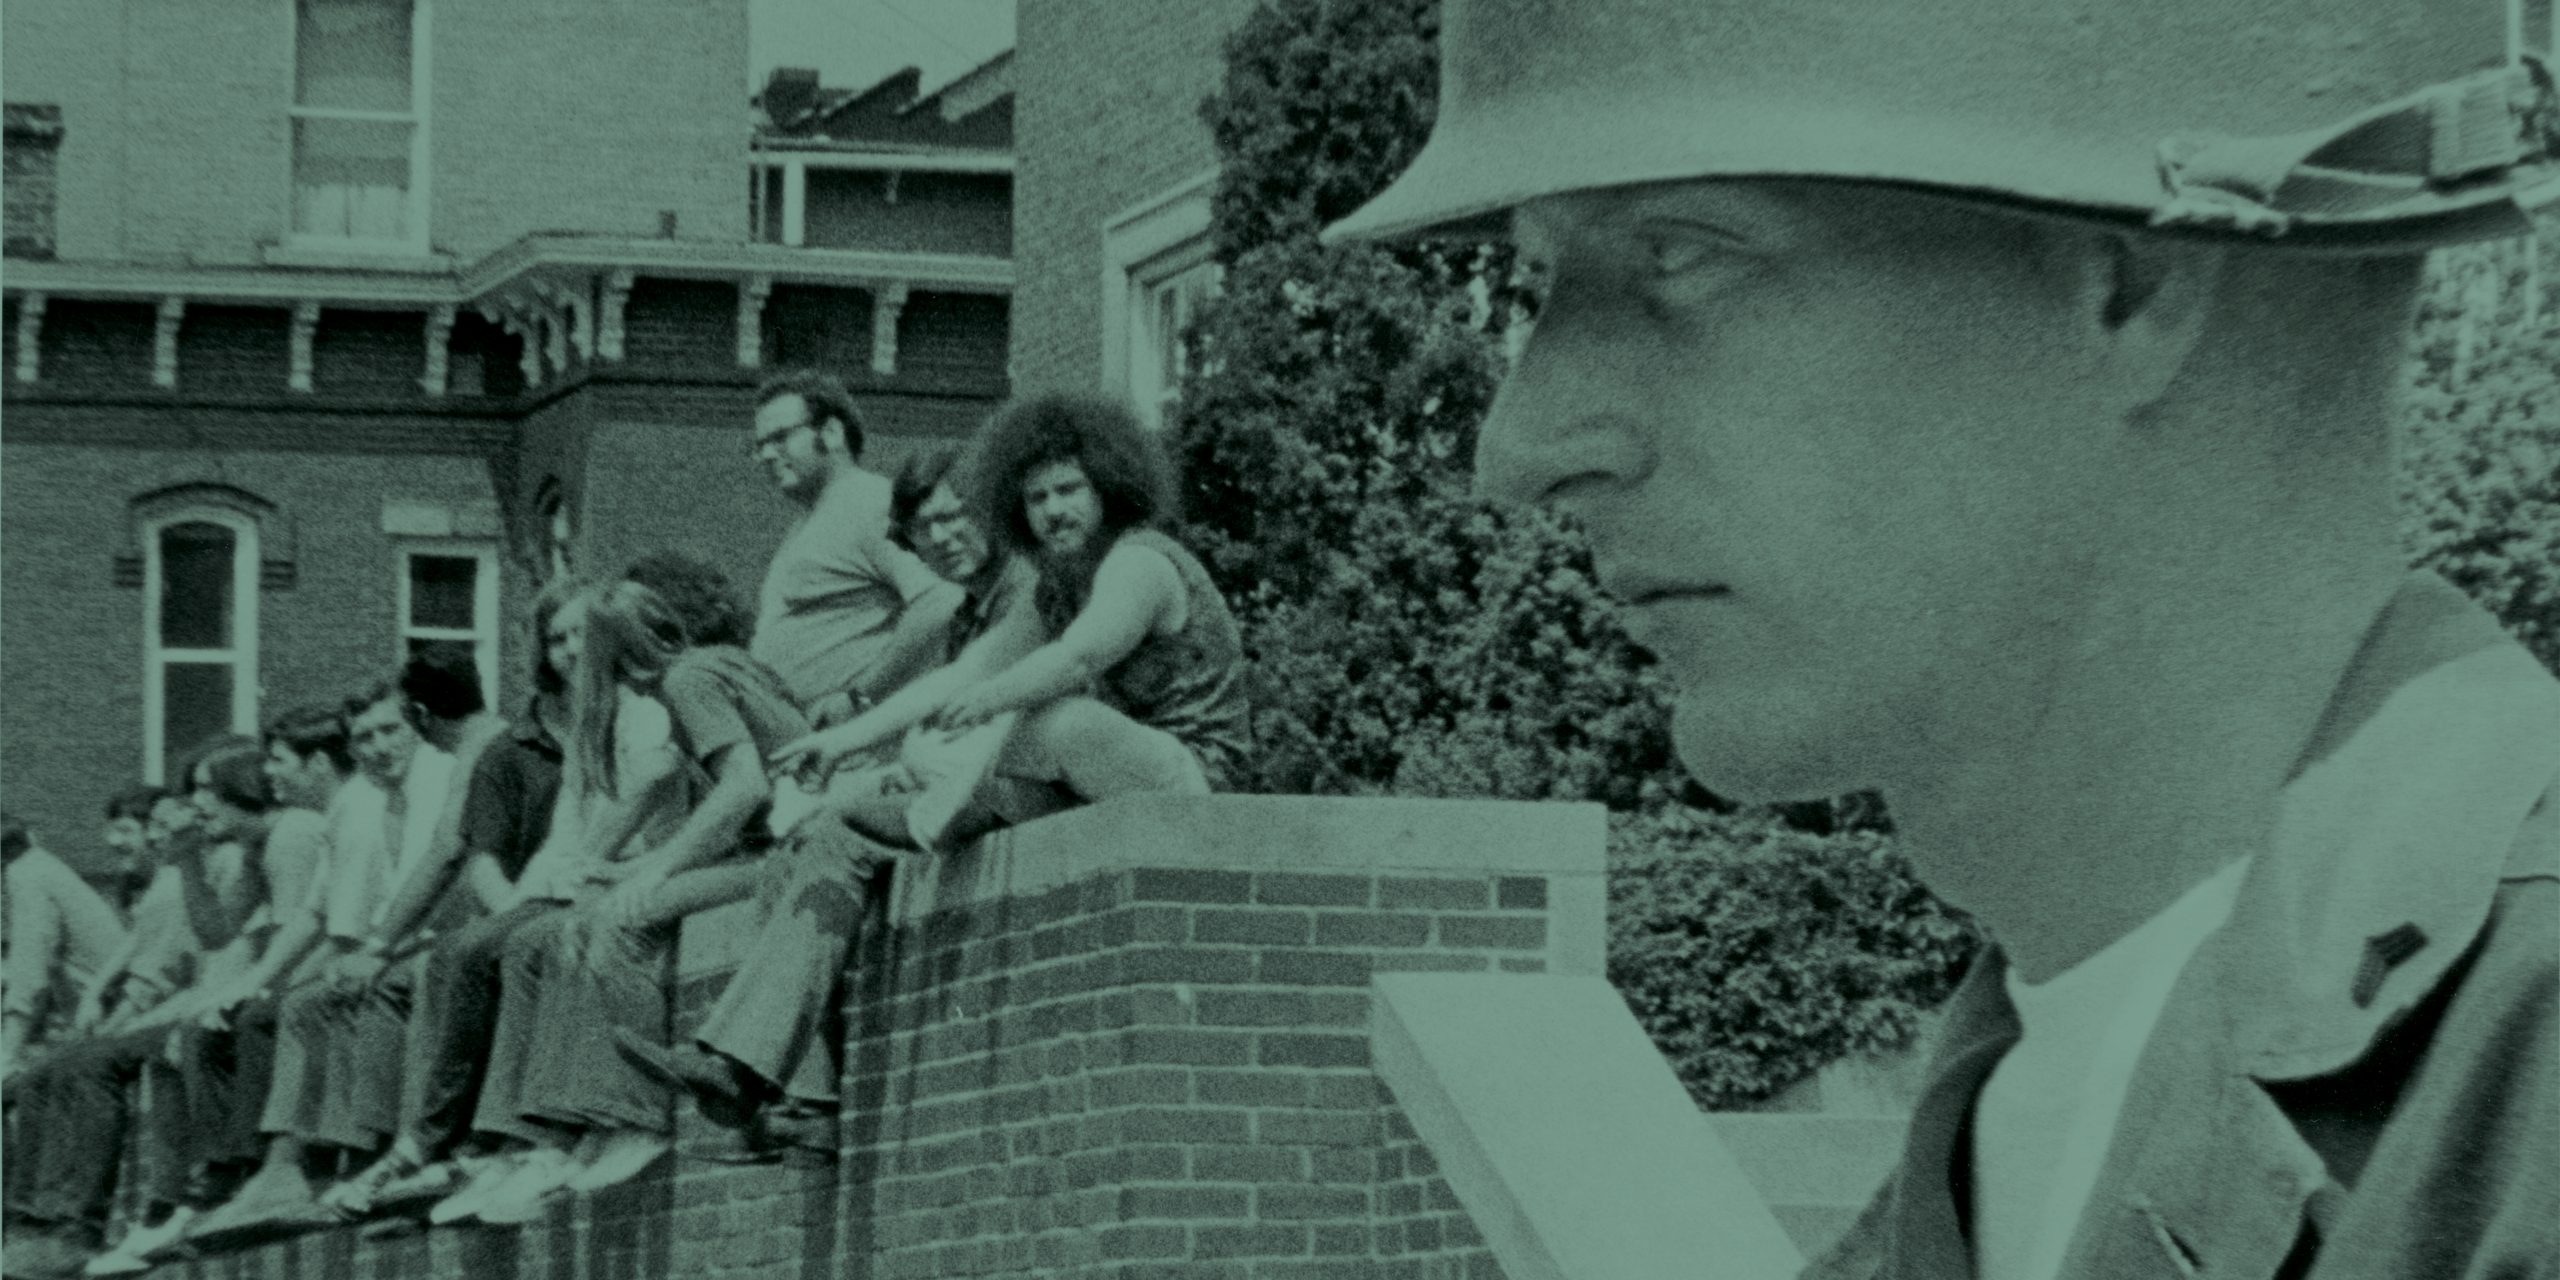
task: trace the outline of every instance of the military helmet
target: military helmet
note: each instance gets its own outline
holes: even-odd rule
[[[1485,220],[1532,199],[1579,190],[1700,177],[1784,177],[1901,184],[2050,214],[2261,240],[2306,250],[2388,254],[2528,232],[2530,206],[2560,196],[2560,113],[2548,62],[2527,49],[2521,0],[2022,0],[1444,0],[1438,121],[1425,148],[1386,191],[1326,231],[1328,240],[1400,238]]]

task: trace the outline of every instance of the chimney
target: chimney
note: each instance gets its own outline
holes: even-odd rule
[[[818,94],[818,71],[809,68],[777,67],[770,74],[759,99],[768,119],[777,127],[788,127],[806,113],[816,102]]]

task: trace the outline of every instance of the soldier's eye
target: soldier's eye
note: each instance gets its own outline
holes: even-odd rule
[[[1645,225],[1638,233],[1638,242],[1649,270],[1656,275],[1680,275],[1712,265],[1738,248],[1739,244],[1731,235],[1714,228],[1686,222],[1656,222]]]

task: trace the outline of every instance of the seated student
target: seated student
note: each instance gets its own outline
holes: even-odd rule
[[[461,1139],[488,1063],[489,1040],[496,1019],[497,965],[504,940],[515,928],[557,904],[525,896],[518,879],[548,832],[560,790],[562,743],[569,733],[564,671],[571,660],[561,614],[575,587],[562,580],[543,590],[533,605],[534,632],[544,640],[533,674],[536,696],[514,724],[474,753],[465,738],[478,710],[476,675],[466,698],[460,673],[403,681],[413,701],[427,714],[429,740],[455,743],[460,774],[465,753],[473,754],[449,846],[441,836],[431,858],[442,855],[442,864],[421,868],[386,916],[380,937],[400,937],[423,918],[434,895],[455,878],[479,910],[477,917],[438,937],[423,957],[399,1066],[392,1140],[382,1156],[322,1199],[332,1208],[360,1215],[381,1206],[441,1198],[458,1188],[464,1171],[450,1159]]]
[[[167,806],[172,814],[184,812],[183,825],[194,822],[192,805],[157,786],[143,783],[120,793],[108,802],[103,842],[122,859],[118,887],[129,896],[120,906],[130,915],[127,943],[94,975],[81,996],[71,1021],[72,1034],[86,1036],[108,1033],[175,991],[179,967],[195,941],[184,914],[182,870],[162,852],[182,822],[175,819],[155,826],[154,811]]]
[[[126,943],[126,929],[104,898],[47,848],[13,815],[0,814],[0,865],[4,865],[7,912],[5,1043],[0,1045],[0,1066],[20,1100],[20,1126],[7,1157],[7,1268],[9,1276],[69,1274],[96,1245],[104,1214],[52,1191],[38,1173],[70,1146],[47,1081],[56,1072],[30,1071],[31,1090],[17,1084],[23,1062],[46,1041],[54,1025],[66,1022],[76,991]]]
[[[396,682],[386,681],[347,702],[346,733],[359,770],[328,799],[326,864],[252,976],[261,989],[272,983],[316,945],[317,960],[276,999],[274,1057],[257,1131],[267,1142],[260,1168],[232,1199],[189,1228],[190,1240],[327,1222],[330,1216],[315,1200],[304,1160],[335,1155],[365,1142],[351,1093],[360,1084],[351,1041],[356,1029],[341,982],[348,957],[357,956],[379,912],[423,854],[441,815],[451,781],[452,757],[421,741]],[[221,795],[199,792],[198,800],[217,821],[236,821]]]
[[[157,786],[141,782],[110,798],[107,804],[105,821],[100,838],[114,860],[114,879],[104,893],[113,906],[130,916],[159,870],[150,853],[146,837],[150,806],[163,791]]]
[[[5,1011],[0,1011],[0,1075],[14,1074],[27,1053],[42,1044],[54,1026],[68,1024],[80,994],[126,946],[130,934],[113,906],[64,862],[38,842],[33,833],[14,816],[0,815],[0,865],[4,865],[8,920]]]
[[[1061,784],[1088,801],[1133,791],[1207,792],[1233,783],[1249,741],[1240,637],[1226,604],[1196,557],[1156,526],[1174,514],[1174,479],[1157,441],[1121,406],[1088,397],[1047,396],[1009,406],[983,428],[971,470],[977,511],[1002,548],[1039,568],[1032,611],[1008,611],[959,661],[918,680],[864,715],[787,747],[779,759],[822,772],[920,722],[951,730],[969,729],[1008,712],[1022,713],[991,780],[1004,785]],[[1016,661],[989,659],[1028,648]]]
[[[553,1187],[578,1168],[585,1133],[524,1116],[516,1098],[534,1060],[551,949],[544,936],[517,943],[515,935],[552,913],[605,892],[622,866],[610,856],[633,841],[652,846],[676,830],[690,804],[690,781],[678,771],[670,721],[655,699],[640,698],[614,722],[615,786],[609,787],[584,772],[573,748],[563,754],[557,797],[538,848],[515,879],[516,906],[453,959],[458,997],[449,1034],[479,1050],[484,1064],[467,1078],[448,1069],[418,1099],[423,1151],[454,1150],[454,1169],[424,1169],[420,1182],[461,1186],[430,1207],[430,1223],[474,1220],[506,1190],[510,1203],[523,1199],[525,1178]],[[741,646],[752,624],[727,579],[706,562],[675,553],[656,553],[634,562],[624,576],[660,594],[696,643]],[[546,653],[562,675],[560,741],[574,748],[566,699],[584,648],[587,593],[564,581],[547,628]]]
[[[765,1143],[811,1135],[833,1152],[834,1131],[826,1116],[836,1101],[837,993],[847,951],[893,852],[849,837],[839,819],[860,806],[843,798],[871,801],[906,789],[889,781],[901,768],[891,763],[867,771],[872,781],[842,780],[811,818],[800,822],[766,861],[766,878],[757,898],[767,908],[742,962],[689,1044],[664,1045],[632,1028],[619,1029],[616,1047],[640,1069],[670,1088],[686,1089],[708,1119],[754,1131]],[[1033,575],[1025,562],[996,565],[986,538],[949,483],[953,455],[928,455],[901,471],[892,495],[893,537],[941,576],[962,585],[968,595],[949,624],[945,658],[957,657],[1001,609],[1027,603]],[[772,1103],[789,1103],[801,1119],[770,1122]]]
[[[616,794],[634,769],[646,776],[672,770],[701,784],[678,828],[661,839],[622,837],[601,877],[610,885],[573,909],[530,924],[510,939],[506,985],[528,979],[539,991],[512,1096],[516,1125],[548,1137],[476,1208],[483,1222],[526,1222],[561,1190],[598,1190],[632,1176],[665,1152],[671,1127],[665,1093],[621,1061],[612,1048],[615,1026],[665,1030],[668,997],[663,971],[675,941],[674,923],[685,914],[742,899],[753,891],[760,868],[739,852],[761,853],[770,787],[763,768],[764,753],[807,731],[807,723],[772,671],[731,645],[693,645],[682,620],[649,588],[626,580],[583,597],[583,639],[576,670],[574,765],[599,790]],[[648,759],[634,759],[624,749],[623,722],[666,725],[663,739],[652,727],[640,740],[660,743]]]
[[[266,876],[260,861],[246,858],[242,840],[269,832],[202,821],[203,808],[172,792],[156,803],[148,835],[167,878],[155,883],[153,894],[222,895],[225,900],[194,911],[185,903],[146,915],[145,923],[171,937],[147,937],[137,972],[195,967],[195,984],[147,1008],[111,1007],[101,1020],[102,1033],[48,1063],[28,1102],[49,1119],[43,1142],[11,1151],[11,1175],[27,1178],[14,1196],[45,1202],[54,1216],[77,1224],[72,1237],[84,1255],[94,1251],[111,1205],[127,1134],[136,1132],[130,1087],[147,1073],[153,1081],[151,1110],[139,1126],[149,1180],[138,1192],[144,1213],[134,1232],[107,1257],[123,1255],[135,1242],[162,1243],[184,1230],[212,1189],[192,1179],[204,1162],[199,1142],[202,1130],[182,1078],[162,1060],[173,1030],[210,1005],[208,985],[232,980],[221,956],[239,943],[216,933],[218,923],[250,917]],[[267,790],[256,749],[224,739],[181,768],[193,794],[216,792],[233,797],[239,809],[265,812]],[[285,865],[284,879],[298,885],[290,866],[309,862],[286,829],[265,861]],[[137,986],[128,979],[119,989],[132,994]]]
[[[476,917],[476,898],[452,892],[466,790],[449,779],[467,775],[506,730],[506,721],[486,711],[475,661],[467,650],[432,650],[412,656],[398,675],[395,695],[416,734],[395,736],[424,742],[403,780],[411,796],[441,790],[435,813],[406,813],[402,846],[381,874],[359,939],[333,956],[310,988],[288,1002],[291,1014],[318,1043],[311,1050],[328,1063],[324,1101],[315,1108],[317,1142],[353,1153],[373,1153],[390,1142],[398,1126],[402,1078],[410,1021],[426,966],[426,950],[439,933]],[[341,1209],[340,1186],[321,1196],[321,1208]],[[416,847],[417,819],[428,819],[423,850]],[[435,784],[421,768],[442,768],[447,781]]]

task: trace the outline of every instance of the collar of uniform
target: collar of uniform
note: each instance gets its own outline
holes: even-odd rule
[[[2273,842],[2255,858],[2227,925],[2199,949],[2156,1023],[2120,1114],[2147,1119],[2119,1127],[2063,1276],[2271,1276],[2296,1244],[2305,1207],[2329,1185],[2326,1166],[2259,1083],[2326,1075],[2364,1056],[2380,1032],[2430,992],[2479,931],[2524,820],[2560,773],[2560,685],[2480,610],[2439,579],[2421,574],[2403,586],[2367,635],[2282,796]],[[1950,1003],[1939,1049],[1914,1117],[1902,1174],[1891,1189],[1889,1277],[1971,1277],[1965,1230],[1971,1105],[1991,1067],[2019,1035],[1998,949],[1986,948]]]
[[[2362,1057],[2378,1034],[2430,993],[2479,932],[2526,817],[2560,777],[2560,684],[2490,618],[2441,579],[2421,574],[2404,586],[2368,636],[2280,800],[2272,845],[2257,859],[2223,934],[2222,961],[2207,972],[2221,984],[2243,1070],[2264,1081],[2297,1080],[2331,1073]]]
[[[2197,952],[2156,1025],[2125,1101],[2109,1157],[2062,1275],[2274,1276],[2297,1246],[2317,1198],[2342,1192],[2331,1171],[2264,1086],[2331,1074],[2366,1056],[2381,1035],[2434,989],[2482,929],[2519,832],[2560,771],[2560,687],[2482,611],[2439,579],[2421,575],[2401,589],[2367,636],[2282,795],[2272,840],[2255,858],[2228,923]]]

